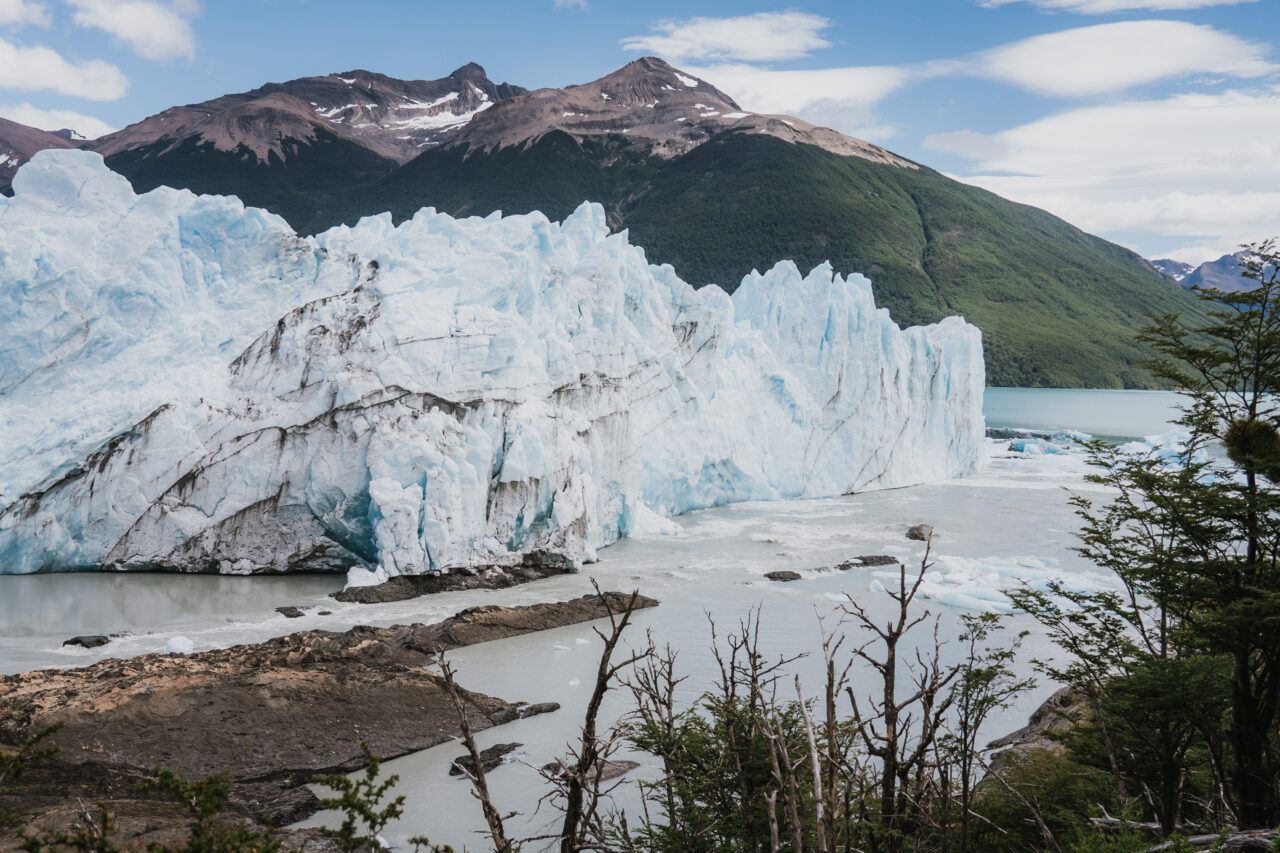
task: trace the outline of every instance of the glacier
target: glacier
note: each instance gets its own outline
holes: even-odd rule
[[[457,219],[427,208],[396,227],[387,214],[300,239],[282,219],[231,199],[162,188],[140,195],[89,151],[41,151],[14,177],[14,198],[0,200],[0,574],[93,569],[216,572],[349,571],[353,583],[418,573],[521,563],[577,567],[595,559],[596,549],[676,514],[730,502],[835,495],[963,476],[984,463],[981,333],[959,318],[902,330],[874,303],[870,281],[821,266],[804,275],[789,261],[747,277],[731,297],[715,285],[696,290],[608,228],[602,207],[585,203],[561,224],[538,214]]]

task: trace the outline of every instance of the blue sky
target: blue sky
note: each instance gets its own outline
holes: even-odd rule
[[[467,3],[380,0],[0,0],[0,115],[50,129],[69,125],[94,136],[164,109],[295,77],[364,68],[403,78],[438,78],[469,60],[484,65],[491,78],[532,88],[588,82],[641,55],[656,54],[722,88],[749,110],[790,113],[861,137],[1012,199],[1033,204],[1147,255],[1199,261],[1230,251],[1238,243],[1280,233],[1280,0],[882,0],[878,2],[624,2],[620,0],[471,0]]]

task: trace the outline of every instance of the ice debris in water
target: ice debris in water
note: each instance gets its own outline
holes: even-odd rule
[[[874,304],[868,280],[837,276],[824,264],[804,277],[789,261],[746,277],[732,298],[716,286],[695,290],[607,228],[603,208],[586,203],[560,225],[537,214],[458,220],[426,208],[397,227],[386,214],[303,240],[279,218],[231,199],[162,188],[139,196],[95,154],[75,150],[40,152],[16,174],[13,199],[0,199],[0,533],[0,572],[98,568],[237,572],[351,569],[352,583],[476,565],[539,561],[572,567],[594,558],[596,549],[634,532],[668,533],[663,517],[733,501],[832,495],[964,475],[983,462],[981,334],[958,318],[902,331]]]
[[[164,651],[165,654],[175,654],[188,655],[194,652],[194,642],[185,636],[175,636],[167,641]]]
[[[1007,451],[1029,455],[1041,455],[1070,453],[1079,449],[1079,443],[1091,439],[1090,435],[1072,430],[1041,431],[1017,428],[988,428],[987,438],[1008,439]]]
[[[1146,436],[1143,440],[1125,443],[1119,448],[1122,453],[1145,458],[1156,460],[1170,467],[1181,467],[1185,461],[1188,445],[1192,437],[1190,431],[1182,427],[1175,427],[1162,434]],[[1197,449],[1192,455],[1192,462],[1201,463],[1208,461],[1208,456],[1203,449]]]
[[[1048,591],[1053,583],[1059,584],[1069,591],[1090,592],[1113,589],[1116,582],[1104,573],[1091,571],[1064,572],[1057,560],[1034,557],[993,557],[979,558],[950,555],[937,555],[931,564],[920,587],[920,596],[957,609],[996,612],[1009,612],[1014,608],[1004,590],[1019,588]],[[895,585],[898,577],[897,572],[877,571],[872,582],[872,591],[883,592],[886,580]]]

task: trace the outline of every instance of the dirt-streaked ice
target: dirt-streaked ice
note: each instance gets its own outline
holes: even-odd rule
[[[0,573],[102,567],[235,572],[351,569],[378,577],[533,559],[577,564],[594,559],[595,549],[673,514],[734,501],[829,495],[936,480],[972,472],[982,461],[982,357],[979,331],[957,319],[902,331],[874,304],[869,281],[820,266],[804,277],[790,262],[747,277],[732,298],[715,286],[696,291],[607,228],[602,207],[586,204],[560,225],[539,214],[457,220],[427,208],[396,228],[387,214],[301,240],[279,218],[228,199],[163,189],[138,197],[91,152],[57,151],[38,154],[15,178],[15,197],[0,205]]]

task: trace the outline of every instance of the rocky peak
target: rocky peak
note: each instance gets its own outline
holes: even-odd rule
[[[286,138],[309,143],[320,130],[354,142],[396,162],[405,162],[429,147],[440,144],[484,109],[525,90],[510,84],[493,84],[479,65],[471,63],[438,80],[403,80],[362,69],[268,84],[249,92],[227,95],[206,102],[167,110],[96,142],[92,147],[106,155],[170,140],[172,148],[193,137],[220,150],[248,149],[263,162],[273,152],[283,157]]]
[[[469,62],[451,72],[448,77],[457,80],[474,80],[479,79],[488,82],[487,74],[484,68],[476,62]]]
[[[790,142],[806,142],[837,153],[913,169],[916,165],[872,144],[792,117],[757,114],[743,110],[731,97],[704,80],[683,72],[657,57],[644,57],[592,82],[558,89],[542,89],[509,97],[462,128],[443,144],[485,150],[528,144],[555,130],[580,140],[607,135],[623,135],[648,145],[655,156],[672,157],[684,154],[722,132],[731,129],[774,136]]]
[[[590,85],[597,85],[622,103],[649,103],[655,101],[701,102],[703,111],[721,107],[730,112],[739,111],[740,107],[732,98],[705,81],[685,74],[659,58],[646,56],[628,64]]]

